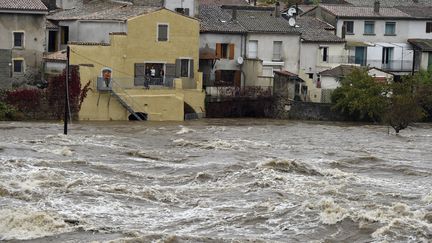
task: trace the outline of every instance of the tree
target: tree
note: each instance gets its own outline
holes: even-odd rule
[[[400,82],[391,84],[391,95],[389,96],[389,100],[388,107],[386,111],[383,115],[383,121],[394,129],[397,134],[399,131],[408,127],[412,123],[421,120],[425,114],[424,110],[421,105],[418,101],[418,95],[415,91],[416,83],[412,78],[407,78],[402,82]]]
[[[334,103],[333,108],[355,120],[371,120],[378,123],[381,119],[381,116],[386,109],[387,105],[387,99],[386,95],[388,91],[388,87],[386,84],[377,82],[369,75],[366,69],[356,68],[341,81],[341,86],[334,91],[332,95],[332,103]]]

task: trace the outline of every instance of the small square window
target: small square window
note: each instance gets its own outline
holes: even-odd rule
[[[158,41],[159,41],[163,42],[168,41],[168,25],[166,24],[158,24]]]
[[[17,48],[23,48],[24,46],[24,33],[22,32],[14,32],[13,35],[14,40],[13,44],[14,42],[14,47]]]
[[[14,73],[22,73],[23,71],[23,60],[13,60],[13,67]]]
[[[394,22],[386,22],[385,25],[385,35],[395,35],[396,33],[396,23]]]
[[[373,35],[375,34],[374,25],[375,27],[375,22],[373,21],[365,21],[364,28],[364,34],[369,35]]]

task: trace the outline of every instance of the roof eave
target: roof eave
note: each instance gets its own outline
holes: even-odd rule
[[[46,15],[48,14],[48,10],[32,10],[14,9],[0,9],[0,13],[4,13],[19,14],[29,14],[42,15]]]

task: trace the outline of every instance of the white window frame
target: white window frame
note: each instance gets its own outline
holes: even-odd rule
[[[248,51],[247,49],[248,58],[250,58],[254,59],[258,58],[259,55],[258,54],[259,50],[258,52],[258,44],[259,46],[258,40],[249,40],[248,43]],[[251,42],[256,43],[256,53],[255,57],[251,57],[250,44],[251,43],[253,43]]]
[[[278,61],[282,60],[283,45],[283,41],[273,41],[273,47],[272,60]],[[276,45],[274,44],[279,43],[280,43],[279,50],[279,54],[278,52],[279,58],[276,59],[275,56],[275,49]]]
[[[23,31],[13,31],[12,34],[12,48],[15,49],[24,49],[25,47],[25,32]],[[15,46],[15,33],[22,33],[22,45],[20,46]]]
[[[21,75],[25,73],[25,62],[24,58],[12,58],[12,71],[13,75]],[[21,72],[15,72],[15,61],[22,61]]]
[[[169,23],[157,23],[156,28],[156,41],[159,42],[169,42],[170,38],[169,39],[170,35],[170,27]],[[160,41],[159,38],[159,26],[161,26],[162,25],[166,25],[167,27],[167,40],[163,41]]]

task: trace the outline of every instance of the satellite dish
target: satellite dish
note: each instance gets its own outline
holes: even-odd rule
[[[294,27],[296,24],[296,20],[295,19],[291,17],[288,22],[291,27]]]
[[[294,16],[297,12],[296,8],[292,7],[290,9],[289,7],[288,14],[290,16]]]
[[[237,58],[237,62],[239,65],[243,64],[244,61],[243,56],[242,58],[241,56]]]

